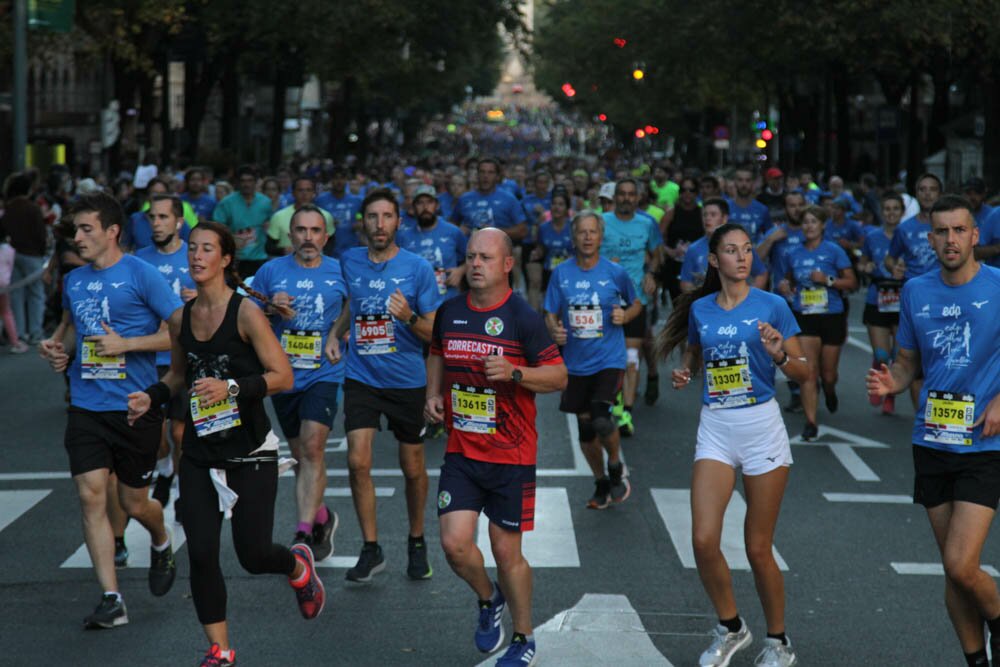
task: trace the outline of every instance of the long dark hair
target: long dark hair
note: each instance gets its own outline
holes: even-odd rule
[[[666,324],[657,337],[656,344],[657,355],[662,358],[668,357],[675,347],[682,344],[687,338],[689,316],[692,303],[698,299],[721,290],[721,280],[718,270],[708,262],[704,283],[700,287],[689,293],[681,294],[677,299]],[[709,238],[708,247],[708,254],[716,254],[718,246],[724,236],[731,232],[738,231],[750,237],[743,226],[735,223],[727,222],[716,229]]]
[[[208,231],[213,233],[219,238],[221,256],[229,256],[231,261],[224,271],[227,285],[240,288],[255,299],[270,307],[284,319],[289,320],[295,317],[296,311],[288,306],[276,306],[263,294],[249,287],[242,279],[237,268],[236,248],[235,239],[228,227],[220,223],[212,221],[200,222],[192,231],[192,236],[195,231]]]

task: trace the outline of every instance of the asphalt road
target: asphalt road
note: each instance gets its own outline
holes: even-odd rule
[[[913,412],[907,397],[899,397],[897,416],[883,417],[867,403],[862,378],[871,358],[859,345],[847,345],[841,362],[840,412],[819,416],[825,429],[818,444],[792,445],[795,460],[774,545],[786,567],[787,629],[803,665],[960,665],[964,662],[944,609],[939,559],[923,510],[911,504],[912,468],[909,435]],[[662,365],[664,384],[657,406],[636,406],[637,434],[623,445],[634,491],[626,504],[601,512],[584,509],[593,484],[574,449],[572,433],[553,396],[539,397],[539,517],[525,549],[535,565],[534,621],[537,627],[557,616],[539,635],[539,664],[692,665],[705,645],[715,617],[687,554],[689,537],[683,525],[699,406],[696,388],[677,393],[667,387],[668,366]],[[165,598],[154,599],[147,590],[142,566],[120,574],[131,623],[113,631],[84,632],[80,621],[98,603],[100,589],[79,553],[82,542],[78,505],[62,445],[65,411],[62,382],[37,356],[0,356],[0,665],[196,665],[206,646],[190,598],[185,547],[179,549],[177,585]],[[434,509],[436,477],[431,479],[426,530],[435,574],[428,582],[406,580],[406,522],[402,480],[396,468],[395,444],[380,434],[376,454],[380,535],[389,567],[368,587],[345,583],[343,565],[357,555],[361,542],[347,489],[343,445],[335,439],[329,448],[331,505],[341,516],[334,560],[321,568],[328,595],[326,612],[312,623],[301,620],[288,585],[281,577],[252,577],[239,568],[228,537],[224,538],[223,567],[228,576],[230,635],[241,665],[475,665],[484,659],[471,642],[477,615],[474,596],[449,569],[439,548]],[[732,664],[751,665],[765,631],[749,570],[733,571],[740,609],[758,640]],[[294,528],[293,480],[280,480],[275,539],[289,540]],[[435,474],[444,449],[441,439],[427,445],[428,468]],[[1000,545],[994,534],[984,552],[983,563],[1000,567]],[[851,337],[864,346],[858,302],[853,308]],[[785,415],[790,434],[801,432],[802,416]],[[739,566],[739,525],[734,523],[733,565]],[[130,540],[135,560],[142,540]],[[340,416],[333,436],[343,436]],[[732,508],[738,521],[739,497]]]

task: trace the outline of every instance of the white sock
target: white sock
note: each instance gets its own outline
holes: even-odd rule
[[[157,545],[153,544],[152,549],[158,552],[162,552],[166,550],[170,546],[171,542],[171,538],[168,532],[166,541],[161,545]]]
[[[105,590],[104,595],[115,595],[118,601],[122,601],[122,597],[120,593],[116,591],[106,591]]]

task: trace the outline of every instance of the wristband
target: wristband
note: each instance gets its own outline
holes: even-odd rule
[[[236,380],[239,387],[239,397],[242,399],[263,399],[267,394],[267,384],[265,378],[260,374],[242,377]]]
[[[171,397],[171,392],[169,387],[161,381],[160,381],[152,385],[151,385],[144,390],[150,397],[152,406],[159,406],[168,402]]]
[[[783,353],[783,357],[779,362],[775,362],[777,367],[782,367],[786,365],[790,360],[790,358],[786,352]]]

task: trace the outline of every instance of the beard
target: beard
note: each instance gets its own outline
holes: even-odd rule
[[[423,228],[427,228],[431,227],[436,223],[437,219],[437,215],[421,215],[417,216],[417,220],[419,227]]]

